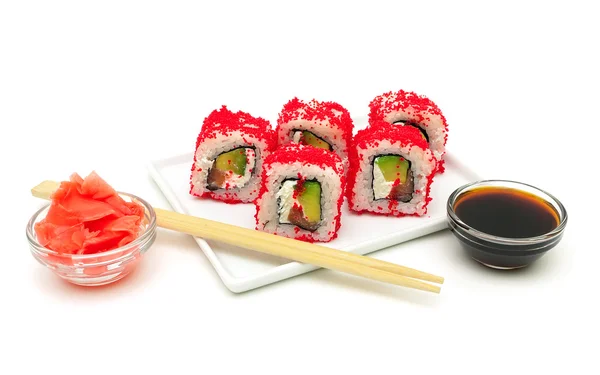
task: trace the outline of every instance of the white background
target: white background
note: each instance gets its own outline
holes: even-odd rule
[[[581,374],[598,373],[599,293],[596,284],[600,247],[597,240],[598,186],[596,163],[599,100],[598,15],[593,1],[468,3],[390,2],[232,2],[123,1],[55,2],[5,1],[0,4],[0,147],[2,171],[2,247],[0,327],[0,373],[143,373],[316,373],[542,373],[548,370]],[[274,120],[281,105],[294,96],[338,101],[356,115],[366,114],[368,101],[380,92],[402,88],[427,95],[441,107],[450,125],[449,149],[485,177],[514,179],[539,186],[561,198],[571,216],[563,242],[531,268],[518,272],[493,272],[466,258],[448,230],[376,253],[372,256],[443,275],[447,279],[440,295],[389,286],[325,270],[315,272],[240,295],[229,293],[191,237],[164,230],[136,273],[114,286],[91,289],[66,285],[32,259],[24,234],[25,223],[41,202],[30,196],[29,189],[43,179],[66,179],[73,171],[85,175],[94,169],[118,189],[138,193],[158,207],[169,207],[144,170],[147,161],[191,151],[204,116],[222,104]]]

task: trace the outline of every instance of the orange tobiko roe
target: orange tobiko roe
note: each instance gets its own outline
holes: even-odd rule
[[[140,225],[144,217],[144,208],[136,202],[128,202],[119,196],[117,192],[96,173],[92,172],[84,180],[77,174],[72,174],[69,181],[63,181],[51,197],[51,204],[46,217],[35,225],[35,229],[40,245],[62,254],[93,254],[112,250],[132,242],[139,236],[141,229]]]

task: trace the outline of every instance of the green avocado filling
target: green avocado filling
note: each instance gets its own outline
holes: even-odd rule
[[[410,161],[399,155],[382,155],[375,158],[373,165],[373,192],[375,200],[382,199],[396,200],[402,202],[408,202],[412,199],[414,191],[414,179]]]
[[[331,151],[333,150],[332,146],[327,142],[313,133],[309,131],[305,130],[299,131],[301,130],[297,130],[293,133],[300,136],[298,142],[301,144],[308,145],[326,150]]]
[[[207,189],[214,191],[223,188],[237,188],[245,185],[250,177],[252,169],[250,167],[248,172],[246,171],[248,162],[252,165],[254,154],[252,148],[240,147],[227,152],[223,153],[216,157],[212,164],[207,177]]]
[[[298,201],[302,208],[306,218],[310,223],[314,224],[319,222],[321,218],[321,186],[319,182],[313,181],[305,181],[303,185],[303,190],[298,197]]]
[[[385,180],[392,182],[399,178],[402,184],[406,183],[407,179],[408,170],[410,166],[409,162],[401,156],[393,155],[386,155],[375,158],[375,163],[379,168],[383,175]]]
[[[291,180],[285,180],[282,185],[277,195],[279,210],[279,222],[283,224],[291,224],[303,229],[310,231],[314,231],[318,229],[321,223],[321,186],[319,182],[314,180],[305,181]]]
[[[229,152],[221,154],[216,158],[215,165],[214,167],[224,172],[231,171],[236,174],[242,176],[245,174],[246,163],[247,161],[245,150],[245,148],[238,148]]]

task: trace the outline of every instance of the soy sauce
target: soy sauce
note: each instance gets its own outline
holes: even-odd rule
[[[559,225],[559,216],[555,208],[543,199],[523,191],[509,188],[495,187],[481,187],[465,193],[458,199],[454,206],[455,213],[465,223],[475,229],[485,233],[497,236],[511,238],[524,238],[542,235],[551,231]]]

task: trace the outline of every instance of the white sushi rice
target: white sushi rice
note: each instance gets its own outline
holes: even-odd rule
[[[391,142],[387,140],[377,141],[378,146],[367,149],[358,148],[358,157],[359,165],[354,186],[352,192],[353,198],[351,203],[353,208],[357,210],[364,210],[383,213],[393,213],[397,212],[409,215],[415,214],[422,215],[426,213],[426,194],[427,178],[436,169],[436,161],[429,149],[422,149],[416,146],[404,146],[399,142]],[[399,201],[390,208],[389,201],[385,199],[376,200],[374,196],[373,162],[375,157],[390,154],[399,155],[410,161],[414,179],[414,192],[411,200],[405,203]]]
[[[244,181],[237,181],[233,180],[234,184],[230,184],[230,188],[226,189],[219,189],[211,192],[217,197],[228,198],[237,197],[243,202],[248,203],[252,202],[257,197],[260,186],[260,178],[264,158],[268,155],[267,144],[252,135],[238,130],[227,134],[217,134],[215,138],[205,138],[196,151],[196,162],[193,169],[191,179],[193,187],[191,193],[199,196],[211,190],[207,189],[207,180],[208,174],[217,156],[224,152],[228,152],[239,147],[254,147],[255,157],[249,159],[252,165],[246,165],[246,171],[245,176],[241,177]],[[242,187],[236,187],[233,185],[244,183]],[[251,169],[252,173],[248,173]]]
[[[287,237],[295,237],[303,235],[309,236],[318,241],[329,241],[335,232],[335,217],[340,214],[337,204],[339,197],[343,195],[343,189],[341,177],[334,169],[300,162],[288,164],[274,163],[268,171],[265,183],[268,189],[256,202],[257,208],[257,229]],[[278,196],[286,195],[280,189],[284,180],[298,178],[298,173],[307,180],[317,179],[321,186],[321,214],[322,218],[319,228],[313,232],[298,227],[294,225],[279,222],[279,213]]]

